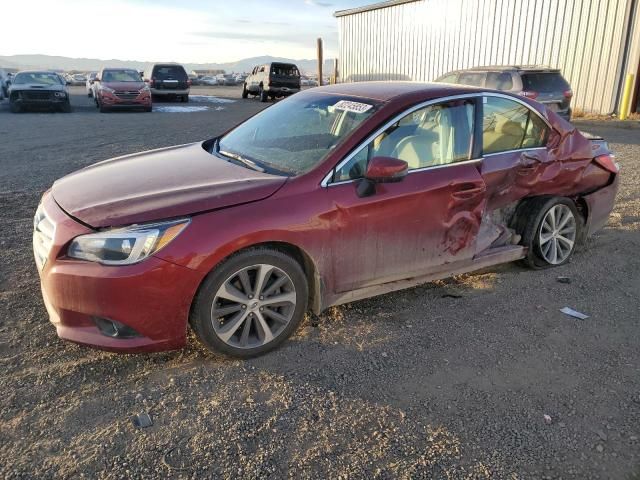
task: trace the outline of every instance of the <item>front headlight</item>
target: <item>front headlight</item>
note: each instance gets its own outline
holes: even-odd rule
[[[64,92],[55,92],[55,94],[54,95],[59,98],[62,98],[66,97],[66,93]]]
[[[75,238],[68,247],[67,255],[72,258],[100,263],[106,265],[130,265],[141,261],[158,251],[169,243],[179,235],[189,223],[189,218],[172,221],[141,225],[134,225],[129,227],[106,230],[98,233],[83,235]]]
[[[114,89],[104,86],[101,85],[98,90],[109,93],[114,93],[115,91]]]

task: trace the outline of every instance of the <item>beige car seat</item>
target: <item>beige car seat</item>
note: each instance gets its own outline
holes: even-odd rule
[[[397,145],[391,155],[393,157],[407,162],[409,169],[421,168],[433,165],[435,160],[438,156],[439,146],[438,147],[439,135],[433,130],[419,127],[414,135],[402,139]]]
[[[521,123],[506,119],[502,119],[497,122],[494,131],[484,131],[483,137],[484,149],[489,152],[497,152],[517,149],[521,148],[525,132]]]

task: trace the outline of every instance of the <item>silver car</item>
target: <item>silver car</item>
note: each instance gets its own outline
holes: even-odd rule
[[[544,104],[548,108],[567,120],[571,119],[571,100],[573,93],[569,84],[562,75],[560,70],[543,66],[524,66],[511,65],[507,66],[491,66],[475,67],[470,69],[453,71],[438,78],[436,82],[455,84],[460,84],[511,92],[533,99]]]

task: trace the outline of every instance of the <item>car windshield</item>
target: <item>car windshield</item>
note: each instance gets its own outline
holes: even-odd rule
[[[54,73],[44,72],[23,72],[16,75],[13,81],[14,84],[30,84],[53,85],[59,85],[62,83],[58,75]]]
[[[379,105],[373,101],[334,95],[318,94],[294,95],[268,108],[239,126],[220,139],[217,148],[219,154],[236,159],[241,158],[259,166],[289,175],[299,175],[312,169],[339,143],[376,111]]]
[[[104,70],[102,76],[102,82],[142,82],[140,75],[137,71],[133,70]]]

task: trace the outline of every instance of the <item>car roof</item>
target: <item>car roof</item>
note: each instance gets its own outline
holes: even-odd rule
[[[533,72],[559,72],[560,69],[542,65],[491,65],[487,66],[477,66],[465,69],[456,70],[448,73],[458,73],[470,71],[504,71]]]
[[[484,91],[483,89],[464,85],[458,85],[438,83],[403,82],[399,81],[374,81],[370,82],[358,82],[337,84],[313,88],[310,92],[319,92],[365,98],[377,101],[386,102],[399,97],[408,96],[413,96],[420,97],[420,100],[424,100],[460,94],[480,92]]]
[[[16,72],[16,75],[21,73],[32,74],[36,73],[39,74],[45,73],[48,74],[54,74],[61,75],[57,72],[52,71],[50,70],[22,70],[18,72]]]

